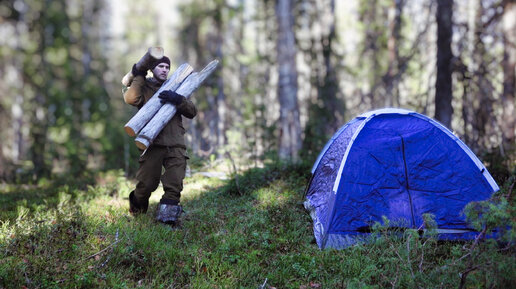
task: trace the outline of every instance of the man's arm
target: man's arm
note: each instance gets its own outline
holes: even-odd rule
[[[190,99],[185,98],[180,105],[176,107],[178,112],[190,119],[193,119],[197,114],[197,109],[196,107]]]
[[[145,83],[145,77],[141,75],[137,75],[133,80],[130,87],[128,89],[123,95],[125,103],[135,106],[139,107],[143,105],[144,101],[144,98],[142,89]]]

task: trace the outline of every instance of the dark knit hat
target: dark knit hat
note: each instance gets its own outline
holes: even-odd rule
[[[158,65],[161,63],[167,63],[170,67],[170,63],[171,63],[169,58],[167,56],[163,56],[161,59],[157,60],[156,61],[154,67],[151,69],[153,69]]]

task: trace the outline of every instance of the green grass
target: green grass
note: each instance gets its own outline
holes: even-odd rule
[[[314,242],[311,219],[301,204],[309,170],[303,166],[273,164],[261,169],[253,169],[227,181],[207,178],[197,175],[186,179],[182,202],[186,212],[183,218],[182,230],[174,230],[154,222],[153,214],[162,192],[159,188],[151,197],[151,207],[147,214],[135,218],[129,215],[127,197],[134,184],[119,172],[111,172],[91,177],[75,179],[71,178],[31,186],[7,185],[0,186],[0,288],[177,288],[258,288],[266,282],[266,288],[457,288],[463,279],[465,288],[499,288],[516,287],[516,261],[514,243],[499,244],[494,241],[461,243],[442,243],[432,239],[420,239],[415,231],[409,230],[396,237],[384,227],[378,225],[377,234],[383,236],[369,243],[342,250],[319,250]]]

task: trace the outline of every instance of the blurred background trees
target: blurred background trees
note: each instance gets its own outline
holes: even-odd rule
[[[200,111],[196,119],[187,122],[190,153],[199,157],[224,158],[228,155],[239,162],[256,165],[268,158],[313,161],[331,135],[350,119],[368,110],[384,107],[403,107],[434,117],[450,128],[483,159],[510,168],[515,166],[516,0],[407,1],[403,0],[249,0],[191,0],[187,1],[101,0],[7,0],[0,3],[0,126],[0,180],[33,180],[65,172],[76,174],[89,170],[123,168],[129,176],[134,172],[138,153],[132,139],[124,134],[123,126],[136,110],[123,103],[120,79],[150,46],[162,46],[173,61],[172,69],[187,61],[198,70],[215,58],[221,60],[219,68],[192,97]]]

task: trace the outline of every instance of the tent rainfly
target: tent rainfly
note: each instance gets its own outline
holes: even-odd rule
[[[423,214],[432,214],[437,224],[437,231],[439,239],[473,239],[478,233],[471,229],[466,222],[463,212],[465,205],[472,201],[485,200],[500,189],[485,167],[470,149],[450,131],[438,122],[424,115],[404,109],[385,108],[366,113],[355,118],[339,129],[327,143],[312,168],[312,177],[307,187],[305,205],[313,220],[316,242],[320,248],[344,248],[366,238],[375,222],[382,222],[382,216],[386,217],[400,227],[419,229],[423,227]]]

